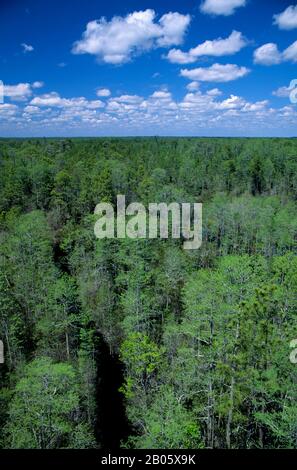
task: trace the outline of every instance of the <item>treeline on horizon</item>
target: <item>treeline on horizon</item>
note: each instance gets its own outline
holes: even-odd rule
[[[0,139],[0,339],[4,342],[5,364],[0,365],[0,448],[104,448],[112,446],[149,449],[248,448],[297,448],[297,366],[290,362],[290,342],[297,337],[297,141],[292,139],[142,138],[128,139]],[[184,251],[181,240],[97,240],[94,235],[94,208],[101,201],[116,203],[117,194],[125,194],[127,203],[136,202],[203,202],[203,244],[200,250]],[[122,401],[123,416],[116,415],[112,399]],[[108,402],[105,380],[115,387]],[[116,377],[108,378],[108,363],[117,365],[109,369]]]

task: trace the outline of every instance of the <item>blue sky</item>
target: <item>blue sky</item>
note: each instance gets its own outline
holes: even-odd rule
[[[194,0],[148,1],[50,0],[0,0],[0,79],[4,84],[4,96],[0,108],[0,136],[124,136],[147,135],[248,136],[296,136],[297,105],[291,102],[290,95],[297,96],[290,87],[291,80],[297,79],[297,4],[291,0]]]

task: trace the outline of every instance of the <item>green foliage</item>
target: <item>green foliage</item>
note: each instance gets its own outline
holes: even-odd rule
[[[8,413],[9,417],[7,427],[8,441],[11,448],[35,448],[48,449],[57,447],[68,447],[72,434],[75,429],[75,414],[79,406],[79,398],[74,369],[70,365],[61,363],[57,364],[46,358],[40,358],[27,365],[24,371],[24,377],[20,379],[16,385],[13,398]]]
[[[102,392],[102,341],[111,358],[120,358],[123,375],[118,395],[124,404],[131,435],[118,445],[140,448],[297,448],[297,384],[296,365],[289,363],[290,342],[296,338],[297,246],[297,141],[293,139],[239,139],[149,138],[115,139],[59,139],[0,140],[0,329],[5,351],[5,364],[0,366],[0,426],[5,430],[0,439],[0,446],[12,448],[99,448],[104,440],[101,410],[113,408]],[[190,252],[182,250],[182,240],[97,240],[94,235],[94,207],[103,200],[115,204],[117,194],[126,194],[126,202],[203,202],[203,243],[201,249]]]
[[[194,416],[183,407],[171,388],[166,387],[162,387],[156,396],[152,405],[143,416],[143,427],[145,431],[142,437],[131,439],[131,444],[137,448],[144,449],[196,449],[202,447],[201,438],[198,425]]]
[[[131,398],[133,395],[132,388],[141,388],[145,393],[152,376],[160,364],[162,352],[156,344],[150,341],[150,339],[146,335],[139,333],[131,333],[126,340],[122,343],[120,353],[121,360],[123,361],[126,366],[128,376],[126,385],[122,388],[125,396]]]

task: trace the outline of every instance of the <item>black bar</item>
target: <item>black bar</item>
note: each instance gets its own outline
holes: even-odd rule
[[[0,451],[0,468],[4,470],[13,466],[23,468],[24,465],[31,469],[36,467],[41,469],[50,467],[54,470],[57,468],[68,468],[74,466],[83,470],[90,470],[98,468],[116,467],[133,468],[133,469],[154,467],[158,465],[164,466],[177,467],[189,466],[193,468],[198,468],[202,470],[209,469],[214,465],[218,466],[222,468],[226,466],[239,468],[243,465],[245,466],[264,465],[266,469],[269,464],[279,465],[282,467],[287,464],[292,466],[296,464],[297,454],[294,450],[192,450],[130,450],[124,449],[122,450],[11,450],[4,450]]]

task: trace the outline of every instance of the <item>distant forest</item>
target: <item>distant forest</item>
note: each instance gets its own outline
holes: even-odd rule
[[[5,363],[0,365],[0,447],[13,449],[100,448],[181,449],[218,448],[297,448],[297,365],[290,362],[290,342],[297,338],[297,139],[140,138],[106,139],[0,139],[0,337],[4,345]],[[116,203],[117,194],[125,194],[127,203],[140,202],[146,206],[151,202],[203,202],[203,244],[199,250],[185,251],[181,240],[95,239],[95,206],[102,201]]]

